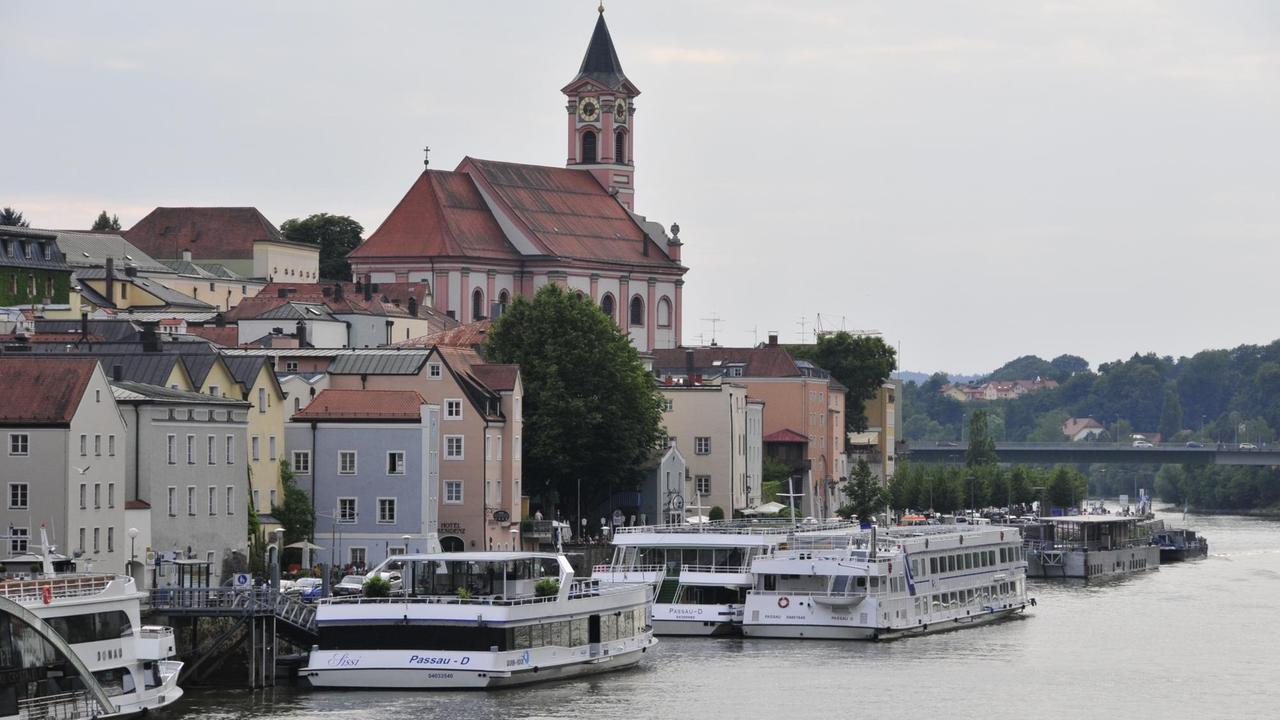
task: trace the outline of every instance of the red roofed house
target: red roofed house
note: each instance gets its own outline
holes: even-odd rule
[[[0,356],[0,387],[5,388],[5,401],[0,404],[0,481],[6,500],[0,507],[0,528],[13,528],[0,552],[10,557],[40,543],[40,527],[46,527],[50,543],[69,556],[83,550],[79,560],[81,570],[89,563],[103,571],[120,571],[129,560],[125,524],[125,504],[129,494],[126,471],[126,426],[103,370],[95,358],[65,358],[44,355],[23,357]]]
[[[202,266],[221,265],[241,276],[289,282],[318,282],[319,246],[286,241],[277,228],[254,207],[157,207],[123,234],[128,241],[158,260],[194,262]]]
[[[348,256],[355,277],[372,283],[430,282],[435,308],[465,323],[494,316],[515,296],[531,297],[545,283],[557,283],[591,298],[626,332],[641,351],[680,346],[683,274],[677,225],[669,237],[661,225],[635,213],[633,140],[637,88],[625,77],[601,12],[578,74],[562,91],[567,97],[567,168],[559,168],[466,158],[452,171],[424,170],[376,231]]]

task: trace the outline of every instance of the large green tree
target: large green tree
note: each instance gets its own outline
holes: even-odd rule
[[[29,222],[24,218],[23,213],[13,208],[6,206],[0,210],[0,226],[29,227]]]
[[[986,410],[976,410],[970,415],[969,426],[969,443],[965,458],[966,466],[971,468],[980,466],[995,465],[998,461],[994,439],[989,431]]]
[[[826,370],[846,388],[845,424],[847,432],[860,432],[868,428],[864,405],[872,399],[896,367],[896,352],[878,336],[852,335],[844,330],[819,337],[816,344],[788,346],[788,351],[794,356],[806,359]]]
[[[851,519],[855,518],[864,522],[869,522],[877,511],[884,507],[888,497],[885,487],[874,477],[866,460],[859,457],[843,487],[846,503],[837,510],[837,514]]]
[[[296,484],[294,475],[287,461],[281,460],[281,474],[284,493],[282,504],[271,508],[271,513],[285,529],[284,538],[285,545],[314,538],[315,517],[310,496]]]
[[[567,508],[576,500],[580,482],[582,509],[593,513],[608,504],[612,491],[633,490],[638,486],[639,471],[661,438],[661,400],[654,377],[646,371],[635,348],[610,319],[586,299],[548,283],[530,301],[519,297],[489,329],[483,354],[489,362],[519,364],[524,391],[523,470],[527,492],[541,497],[543,506],[557,499]]]
[[[346,281],[351,279],[351,267],[345,256],[360,244],[363,231],[362,225],[350,217],[318,212],[304,219],[288,219],[280,226],[281,234],[289,241],[312,244],[320,247],[319,275],[321,279]]]
[[[91,227],[91,231],[98,232],[98,231],[117,232],[122,229],[118,216],[113,214],[109,216],[105,210],[102,210]]]

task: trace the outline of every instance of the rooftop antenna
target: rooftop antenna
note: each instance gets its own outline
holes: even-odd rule
[[[803,314],[800,319],[796,324],[800,326],[799,335],[801,344],[805,343],[806,337],[806,330],[807,324],[806,319]]]
[[[752,331],[753,335],[753,341],[752,345],[754,346],[758,345],[758,325],[753,325]]]
[[[712,325],[711,342],[712,346],[716,344],[716,332],[718,324],[723,321],[714,311],[711,317],[700,319],[706,322],[710,322]]]

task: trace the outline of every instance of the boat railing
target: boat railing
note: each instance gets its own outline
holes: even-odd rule
[[[174,636],[174,632],[172,628],[167,626],[144,626],[139,630],[140,638],[147,639],[163,639]]]
[[[727,565],[682,565],[680,569],[682,573],[735,574],[741,574],[750,573],[751,569],[750,565],[731,566]]]
[[[593,575],[605,573],[617,573],[621,572],[632,573],[648,573],[661,572],[665,571],[665,566],[660,564],[654,565],[629,565],[625,563],[615,565],[611,563],[599,564],[593,567]]]
[[[476,597],[462,597],[455,595],[401,595],[387,597],[371,598],[358,596],[336,597],[321,599],[317,604],[326,605],[382,605],[405,604],[435,604],[504,607],[528,605],[555,602],[559,595],[504,597],[497,595],[488,595]],[[571,599],[602,596],[631,591],[633,586],[602,584],[594,580],[576,581],[567,596]]]
[[[645,534],[700,534],[759,535],[789,535],[795,533],[828,531],[857,527],[857,523],[840,520],[805,522],[793,523],[790,519],[780,520],[753,521],[733,520],[711,521],[695,524],[682,523],[655,525],[621,526],[614,529],[614,535]]]
[[[0,596],[18,602],[42,600],[47,587],[51,598],[56,599],[96,596],[104,591],[116,577],[107,575],[61,575],[54,578],[0,581]]]
[[[1105,544],[1098,541],[1050,540],[1024,540],[1024,549],[1030,553],[1087,551],[1092,552],[1114,550],[1121,550],[1149,546],[1152,538],[1146,537],[1136,537]]]
[[[17,717],[23,720],[75,720],[94,716],[96,708],[86,691],[75,691],[60,694],[19,700],[17,704],[18,712]]]

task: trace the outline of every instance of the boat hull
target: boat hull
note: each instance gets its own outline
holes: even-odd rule
[[[997,609],[947,620],[902,627],[879,627],[844,625],[814,625],[779,623],[775,624],[744,624],[742,631],[744,636],[751,638],[848,640],[878,641],[945,632],[1003,621],[1021,615],[1028,605],[1018,605],[1009,608]]]
[[[722,636],[738,634],[743,612],[742,605],[700,605],[655,603],[652,609],[652,623],[655,635],[666,636]]]
[[[1027,578],[1084,578],[1093,579],[1126,575],[1158,569],[1161,559],[1161,551],[1152,544],[1112,550],[1065,550],[1028,553]]]

